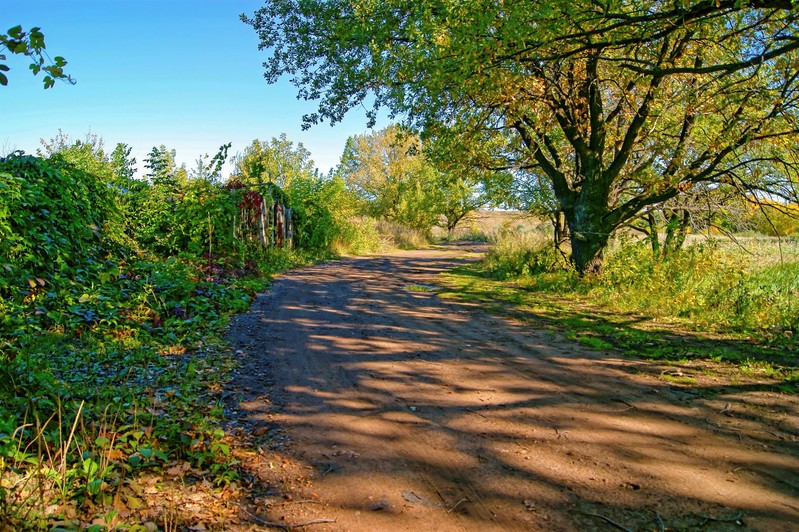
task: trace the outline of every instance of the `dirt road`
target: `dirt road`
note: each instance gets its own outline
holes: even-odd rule
[[[662,369],[653,364],[590,351],[553,333],[487,314],[478,308],[439,297],[435,288],[437,274],[475,256],[462,246],[338,261],[293,272],[279,279],[230,330],[244,364],[231,385],[239,392],[237,425],[264,443],[260,456],[246,464],[256,483],[248,513],[255,523],[312,524],[308,530],[400,531],[405,530],[612,530],[622,526],[632,530],[798,530],[799,524],[799,408],[796,397],[760,391],[756,387],[717,382],[713,387],[672,385],[657,377]]]

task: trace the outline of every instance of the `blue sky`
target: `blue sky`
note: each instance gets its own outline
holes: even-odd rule
[[[296,100],[296,89],[285,80],[270,86],[264,81],[262,64],[267,53],[258,51],[258,39],[253,29],[239,20],[240,13],[250,14],[264,3],[252,0],[0,0],[0,32],[21,23],[24,29],[41,26],[50,57],[63,56],[68,60],[67,70],[78,82],[73,86],[63,83],[44,91],[41,77],[30,74],[25,58],[9,57],[9,86],[0,88],[0,155],[18,148],[33,154],[40,145],[38,140],[54,138],[59,129],[76,139],[83,139],[89,131],[102,137],[109,152],[119,141],[131,145],[141,173],[144,158],[153,146],[164,145],[177,151],[177,161],[191,168],[199,155],[213,155],[221,144],[232,142],[231,154],[242,151],[253,139],[267,140],[285,133],[295,144],[300,142],[310,151],[317,167],[324,172],[337,164],[348,136],[365,132],[367,119],[361,110],[354,111],[342,122],[333,127],[325,123],[302,132],[301,115],[315,110],[315,103]]]

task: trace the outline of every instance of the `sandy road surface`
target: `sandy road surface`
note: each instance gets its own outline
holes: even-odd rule
[[[248,468],[262,489],[254,494],[250,511],[264,521],[306,523],[322,519],[307,530],[616,530],[611,521],[633,530],[799,530],[799,410],[796,398],[741,386],[716,386],[712,394],[700,388],[670,385],[657,377],[659,370],[653,364],[590,351],[555,334],[489,315],[477,308],[439,297],[434,289],[437,274],[469,259],[464,246],[338,261],[293,272],[283,277],[231,326],[231,337],[241,351],[243,366],[234,379],[239,426],[273,442]]]

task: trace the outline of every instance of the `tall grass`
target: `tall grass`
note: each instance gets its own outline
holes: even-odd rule
[[[754,332],[769,337],[776,335],[789,337],[799,331],[799,244],[796,240],[754,239],[736,244],[720,239],[698,239],[684,249],[664,259],[655,259],[647,243],[640,241],[618,243],[607,252],[603,276],[580,279],[569,268],[564,258],[554,251],[550,241],[531,233],[509,231],[499,235],[493,248],[487,255],[483,266],[491,276],[501,279],[514,279],[527,288],[567,295],[585,296],[593,302],[615,311],[640,313],[657,319],[679,321],[705,330],[739,332]]]
[[[396,249],[417,249],[429,246],[430,240],[425,232],[390,221],[381,220],[366,216],[349,217],[338,229],[338,235],[331,247],[334,254],[339,255],[361,255]]]
[[[485,210],[480,210],[468,214],[457,226],[451,235],[447,235],[446,229],[439,227],[433,227],[432,236],[441,240],[492,242],[499,240],[503,234],[512,233],[520,233],[539,232],[543,234],[548,234],[552,231],[549,221],[521,211]]]
[[[498,231],[490,237],[489,241],[493,244],[486,256],[485,261],[486,268],[490,271],[493,277],[500,279],[510,279],[527,276],[563,271],[567,266],[562,256],[553,246],[549,236],[540,231],[515,229]]]
[[[361,255],[378,252],[383,248],[384,243],[377,226],[377,220],[364,216],[356,217],[348,218],[340,227],[338,237],[334,239],[333,243],[331,247],[334,253],[338,255]]]
[[[627,244],[616,249],[608,256],[605,275],[595,281],[589,292],[599,301],[626,310],[633,310],[654,316],[682,318],[709,329],[743,331],[794,331],[799,325],[799,257],[794,255],[791,260],[780,263],[777,242],[761,242],[756,255],[713,239],[694,244],[664,260],[655,260],[644,243]]]
[[[426,247],[430,244],[429,238],[423,231],[405,226],[392,222],[384,220],[377,220],[376,226],[381,238],[382,245],[384,249],[418,249]]]

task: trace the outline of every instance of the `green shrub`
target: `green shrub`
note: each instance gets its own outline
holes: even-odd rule
[[[363,216],[361,217],[353,217],[342,221],[340,225],[340,232],[333,244],[333,249],[337,254],[348,255],[359,255],[378,252],[381,249],[383,244],[380,233],[377,226],[377,221],[373,218]]]
[[[79,170],[57,157],[47,160],[18,152],[0,160],[0,292],[19,281],[36,283],[41,286],[58,273],[68,275],[89,257],[100,253],[103,246],[109,244],[104,231],[106,223],[115,213],[115,206],[111,192],[102,182],[92,175]]]
[[[703,239],[662,259],[655,258],[647,241],[621,242],[607,252],[604,275],[579,279],[569,267],[564,259],[542,235],[508,230],[498,232],[483,262],[483,271],[497,279],[513,279],[527,289],[562,295],[586,295],[594,302],[616,311],[639,313],[653,317],[682,320],[696,327],[719,331],[752,332],[760,335],[791,334],[799,330],[799,263],[796,259],[795,243],[757,240],[745,243],[750,247],[745,251],[722,240]]]
[[[757,260],[751,260],[747,253],[735,247],[723,247],[714,239],[687,247],[662,260],[655,260],[644,243],[621,246],[608,255],[605,274],[592,284],[591,293],[600,301],[613,304],[623,310],[642,312],[655,316],[686,318],[698,325],[714,329],[730,329],[739,331],[775,328],[793,330],[799,329],[799,262],[763,264]]]

